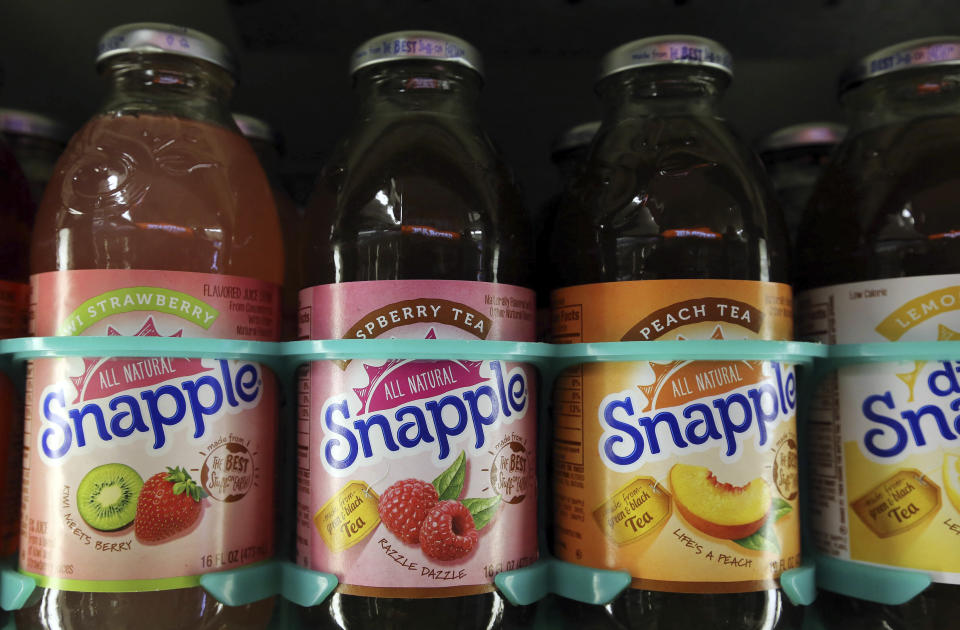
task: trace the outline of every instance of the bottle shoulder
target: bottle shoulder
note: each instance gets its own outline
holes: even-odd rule
[[[566,250],[572,257],[563,261],[568,282],[610,281],[672,277],[722,277],[783,281],[786,277],[787,246],[782,217],[758,159],[741,143],[725,123],[715,118],[684,116],[654,116],[622,120],[601,129],[583,171],[567,193],[559,213],[553,247],[558,261]]]
[[[32,272],[74,269],[160,269],[209,272],[256,277],[279,283],[282,278],[282,267],[273,262],[274,254],[284,251],[270,185],[250,145],[235,130],[170,116],[97,116],[76,134],[58,161],[39,210],[33,239]],[[182,255],[170,256],[172,250]]]
[[[803,216],[798,241],[801,285],[806,288],[870,279],[960,272],[960,243],[954,236],[960,234],[960,220],[955,201],[960,194],[960,116],[939,116],[914,120],[853,133],[840,145],[824,172]]]

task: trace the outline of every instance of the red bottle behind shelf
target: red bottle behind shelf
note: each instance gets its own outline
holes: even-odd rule
[[[30,229],[34,211],[27,181],[7,144],[0,137],[0,214],[5,228],[0,233],[0,339],[26,336],[29,299],[29,289],[27,265]],[[22,400],[7,375],[0,373],[0,559],[16,553],[19,537],[20,489],[22,450]]]
[[[274,445],[277,431],[276,382],[263,365],[238,360],[111,358],[67,358],[35,360],[29,367],[25,441],[28,447],[20,570],[34,577],[39,587],[16,619],[19,628],[265,628],[273,608],[273,599],[235,608],[224,606],[199,586],[199,575],[272,558],[273,552]],[[98,66],[111,85],[105,106],[72,138],[49,183],[38,214],[31,255],[32,332],[37,335],[122,335],[277,340],[279,333],[279,288],[283,275],[283,249],[271,191],[256,156],[231,119],[227,103],[233,84],[230,52],[214,38],[192,30],[165,24],[130,24],[109,31],[100,42]]]
[[[400,629],[428,623],[451,628],[494,628],[523,621],[528,612],[508,605],[492,584],[498,572],[528,565],[536,559],[536,376],[530,365],[501,361],[461,361],[460,360],[314,362],[303,373],[300,443],[298,562],[313,569],[337,574],[341,586],[323,605],[302,612],[303,627]],[[480,126],[475,105],[482,78],[478,51],[458,37],[419,31],[386,34],[366,42],[353,54],[352,69],[361,107],[357,123],[321,175],[305,232],[317,236],[304,244],[301,338],[381,338],[533,341],[535,304],[528,230],[516,185]]]

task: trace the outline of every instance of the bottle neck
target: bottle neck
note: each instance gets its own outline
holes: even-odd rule
[[[937,67],[899,72],[869,80],[845,92],[841,99],[850,123],[851,133],[894,124],[902,124],[914,118],[949,115],[960,115],[960,70],[954,66]]]
[[[166,54],[130,54],[110,59],[103,72],[110,84],[109,92],[100,112],[106,114],[131,115],[145,114],[168,115],[236,129],[228,105],[234,85],[232,77],[222,68],[200,60]]]
[[[463,122],[477,121],[477,102],[481,86],[481,78],[477,73],[459,64],[441,63],[425,60],[410,61],[381,63],[359,71],[355,74],[355,90],[360,101],[359,113],[362,119],[410,115],[431,115],[455,118]]]
[[[716,108],[729,82],[728,76],[719,72],[700,67],[670,66],[655,66],[624,71],[603,79],[597,87],[603,106],[605,120],[614,120],[634,117],[663,116],[698,116],[717,117]]]

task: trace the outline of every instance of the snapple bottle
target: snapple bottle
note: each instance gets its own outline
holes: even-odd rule
[[[263,365],[243,360],[164,358],[82,358],[37,359],[28,366],[21,553],[20,570],[37,580],[38,591],[16,616],[18,628],[266,628],[273,606],[272,599],[230,609],[199,587],[199,575],[270,559],[273,554],[274,445],[277,431],[276,382]],[[111,86],[104,106],[73,138],[56,167],[38,212],[31,253],[31,332],[41,336],[144,336],[276,340],[279,333],[279,288],[283,272],[281,238],[271,191],[255,154],[233,124],[227,104],[234,81],[231,54],[219,41],[193,30],[166,24],[132,24],[109,30],[100,41],[97,65]]]
[[[233,118],[241,132],[248,140],[256,153],[267,176],[274,198],[284,240],[285,258],[285,277],[281,297],[282,316],[281,339],[286,340],[296,339],[297,333],[296,319],[298,307],[298,293],[300,286],[298,257],[299,249],[298,241],[302,219],[302,213],[282,184],[280,176],[281,137],[266,121],[246,114],[234,113]]]
[[[428,623],[457,628],[492,628],[522,620],[529,611],[510,607],[492,584],[498,572],[524,567],[537,559],[536,504],[536,373],[530,365],[504,360],[458,360],[359,360],[311,363],[303,374],[301,383],[298,560],[305,567],[337,574],[341,585],[322,606],[301,612],[307,628],[409,628]],[[384,34],[361,45],[352,56],[351,70],[359,102],[358,120],[322,173],[312,206],[308,209],[306,233],[318,235],[304,244],[300,320],[302,338],[496,340],[533,341],[535,303],[528,231],[517,186],[479,124],[477,104],[482,78],[480,54],[467,42],[443,33],[411,31]]]
[[[0,109],[0,131],[7,141],[27,179],[34,203],[39,204],[47,183],[51,177],[56,162],[63,150],[69,137],[67,129],[62,123],[47,116],[35,112],[13,109]]]
[[[795,627],[796,614],[778,588],[779,574],[800,564],[796,418],[797,396],[794,366],[780,361],[693,361],[677,359],[582,365],[565,371],[557,381],[554,399],[554,553],[562,560],[596,568],[627,571],[634,577],[630,589],[594,615],[631,628],[702,627],[757,630]],[[788,284],[787,243],[780,213],[758,160],[719,117],[716,107],[733,74],[730,54],[717,42],[694,36],[678,35],[641,39],[615,49],[604,58],[597,88],[605,111],[581,177],[573,185],[558,217],[552,254],[558,281],[553,296],[553,338],[556,343],[677,340],[786,340],[792,337],[791,289]]]
[[[960,339],[960,214],[960,36],[909,41],[872,53],[845,73],[841,81],[841,97],[851,129],[833,157],[803,217],[798,244],[798,319],[801,336],[829,343],[944,341]],[[956,417],[960,399],[955,351],[944,350],[944,361],[905,361],[843,367],[826,381],[815,399],[811,418],[812,534],[818,553],[863,564],[925,572],[934,584],[904,605],[888,606],[822,591],[817,604],[829,626],[847,628],[936,629],[956,626],[960,611],[957,597],[960,580],[960,556],[956,553],[960,516],[960,455]]]
[[[567,130],[556,140],[551,153],[551,159],[557,169],[561,183],[560,191],[549,199],[542,207],[539,216],[535,217],[536,239],[537,341],[549,341],[551,316],[550,311],[550,292],[553,287],[553,267],[548,254],[556,219],[563,193],[574,179],[582,166],[590,145],[600,125],[599,121],[592,121],[575,126]]]
[[[767,135],[760,140],[756,148],[764,164],[778,199],[782,207],[791,245],[795,244],[796,236],[803,211],[832,152],[842,139],[847,129],[843,125],[827,122],[811,122],[784,127]]]

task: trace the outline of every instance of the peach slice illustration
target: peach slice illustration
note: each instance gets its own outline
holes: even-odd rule
[[[719,481],[714,473],[705,467],[677,464],[672,467],[669,476],[677,509],[689,524],[703,533],[717,538],[737,540],[750,536],[758,531],[767,519],[772,503],[770,486],[763,479],[758,478],[743,486],[737,486]]]

